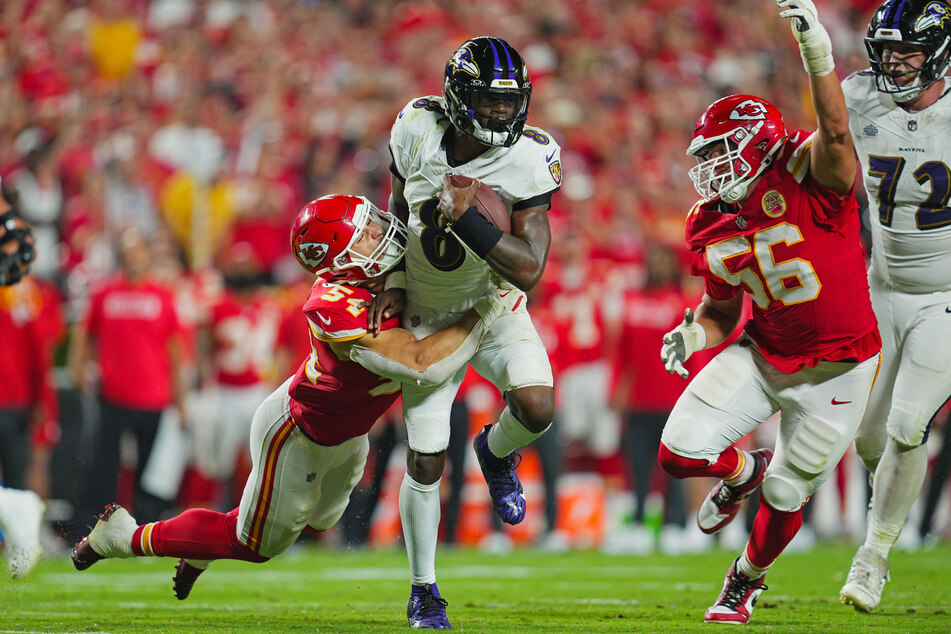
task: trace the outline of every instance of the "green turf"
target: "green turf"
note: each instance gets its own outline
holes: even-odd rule
[[[401,550],[345,552],[301,546],[264,565],[219,561],[199,580],[189,600],[175,601],[171,591],[172,559],[106,560],[83,572],[76,572],[65,557],[44,560],[26,581],[0,580],[0,632],[98,631],[115,632],[407,632],[405,614],[408,586],[405,556]],[[553,555],[524,549],[502,557],[464,550],[441,550],[438,555],[440,589],[447,599],[454,630],[470,632],[674,632],[733,628],[702,623],[703,610],[716,598],[732,554],[722,550],[691,557],[609,557],[592,551]],[[853,553],[852,545],[824,546],[808,554],[785,554],[767,576],[768,591],[763,594],[748,627],[758,631],[833,632],[951,632],[951,544],[925,552],[893,554],[892,577],[878,612],[866,616],[838,603],[837,595]]]

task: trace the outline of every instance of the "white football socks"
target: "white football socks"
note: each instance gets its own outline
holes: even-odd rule
[[[419,484],[406,472],[400,488],[399,505],[403,534],[408,557],[412,584],[435,584],[435,557],[440,517],[440,503],[439,490],[441,478],[432,484]]]
[[[736,570],[750,580],[756,580],[764,576],[769,567],[761,568],[752,564],[748,556],[745,548],[743,555],[739,557],[736,563]]]
[[[910,450],[900,450],[890,438],[876,470],[873,481],[873,493],[868,519],[867,537],[864,544],[865,548],[887,559],[891,547],[898,538],[905,520],[923,484],[927,469],[928,456],[926,444]]]
[[[734,449],[737,453],[739,460],[738,464],[733,473],[723,478],[723,481],[730,486],[736,486],[744,483],[752,477],[755,465],[755,461],[752,455],[748,452],[735,448]]]
[[[536,433],[530,432],[514,417],[509,407],[505,407],[500,416],[498,423],[491,427],[488,434],[488,446],[491,453],[497,457],[503,458],[515,451],[529,444],[548,430],[552,426],[549,424],[543,432]]]

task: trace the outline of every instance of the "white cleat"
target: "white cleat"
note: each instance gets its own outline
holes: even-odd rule
[[[736,569],[736,561],[734,561],[727,573],[721,593],[715,604],[706,610],[704,617],[705,622],[710,622],[736,624],[744,624],[748,622],[758,599],[761,593],[768,588],[764,584],[764,577],[754,580],[748,579]]]
[[[840,602],[851,605],[858,611],[867,613],[873,611],[879,603],[884,585],[888,578],[889,563],[886,559],[868,550],[863,547],[859,548],[853,560],[846,582],[840,591]]]
[[[42,518],[46,505],[33,491],[5,489],[1,521],[8,560],[8,569],[12,578],[17,579],[25,577],[33,568],[37,562],[41,553],[39,536]]]
[[[123,507],[113,503],[106,507],[105,511],[99,515],[99,519],[91,532],[74,547],[72,554],[73,563],[77,570],[84,570],[98,561],[105,558],[126,558],[135,556],[132,550],[132,538],[138,526],[135,520]]]

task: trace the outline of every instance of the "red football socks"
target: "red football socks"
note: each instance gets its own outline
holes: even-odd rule
[[[738,449],[731,446],[720,454],[716,462],[711,464],[706,460],[687,458],[673,453],[661,442],[658,457],[658,461],[667,473],[676,478],[699,477],[713,477],[723,479],[732,475],[741,465],[741,455]]]
[[[761,569],[766,569],[775,561],[784,549],[792,540],[802,525],[802,508],[792,512],[783,512],[774,509],[762,500],[755,519],[746,552],[747,557],[751,564]]]
[[[133,536],[132,550],[136,556],[156,556],[175,557],[198,560],[233,559],[254,562],[263,562],[269,559],[253,551],[239,541],[237,537],[236,528],[238,508],[226,514],[198,508],[188,510],[171,519],[143,525],[136,530]]]

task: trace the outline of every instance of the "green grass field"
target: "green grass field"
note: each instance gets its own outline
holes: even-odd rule
[[[405,556],[401,550],[344,552],[311,546],[299,547],[264,565],[219,561],[199,580],[189,600],[178,602],[171,593],[172,559],[113,560],[101,562],[83,573],[75,571],[66,557],[43,560],[26,581],[0,580],[0,632],[407,632],[405,614],[408,586]],[[526,549],[502,556],[464,550],[442,550],[438,555],[440,589],[449,602],[449,614],[455,630],[471,632],[676,632],[732,628],[702,623],[703,611],[717,596],[732,553],[720,550],[699,556],[610,557],[592,551],[555,555]],[[925,552],[893,554],[892,577],[878,612],[862,616],[836,599],[853,553],[852,545],[823,546],[808,554],[785,554],[768,574],[767,585],[748,627],[759,631],[832,632],[951,632],[951,544]]]

